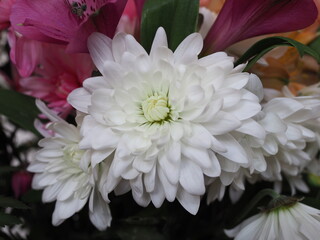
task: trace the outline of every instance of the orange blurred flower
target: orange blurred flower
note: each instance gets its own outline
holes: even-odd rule
[[[292,47],[288,47],[282,55],[283,48],[277,49],[267,55],[264,59],[267,64],[257,64],[253,67],[252,71],[260,77],[263,83],[264,87],[281,90],[283,86],[288,85],[288,88],[293,91],[293,95],[297,92],[297,88],[302,88],[302,86],[307,86],[315,83],[319,81],[318,73],[320,69],[316,60],[309,56],[305,56],[301,58],[297,50]],[[311,43],[317,36],[317,30],[319,26],[319,22],[317,22],[306,29],[281,35],[295,40],[305,44]]]
[[[216,13],[219,13],[223,6],[223,5],[226,0],[200,0],[200,6],[205,7]]]

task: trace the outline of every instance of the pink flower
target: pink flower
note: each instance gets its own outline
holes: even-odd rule
[[[140,35],[140,27],[142,11],[145,0],[128,0],[127,4],[121,17],[117,28],[117,32],[125,32],[125,33],[134,35],[136,39],[139,39]]]
[[[20,78],[18,81],[18,89],[16,90],[40,99],[48,103],[48,107],[52,109],[63,117],[66,117],[73,108],[67,103],[66,99],[69,93],[76,88],[81,87],[83,81],[91,76],[94,67],[90,57],[88,54],[69,54],[65,53],[65,47],[60,45],[36,42],[38,51],[36,58],[38,58],[37,66],[31,77]]]
[[[216,20],[205,39],[204,44],[204,52],[208,54],[214,52],[225,49],[232,44],[245,39],[256,36],[273,33],[288,32],[304,28],[312,24],[317,19],[317,9],[313,0],[227,0],[224,5]]]
[[[36,41],[28,39],[25,37],[17,34],[9,27],[8,37],[8,41],[10,46],[10,58],[13,64],[15,64],[20,76],[27,77],[31,75],[39,61],[39,58],[41,50],[41,44]]]
[[[0,30],[2,30],[8,28],[10,26],[10,22],[9,17],[10,19],[11,10],[12,6],[15,1],[16,0],[0,0]]]
[[[24,170],[23,170],[13,174],[11,183],[13,192],[14,192],[14,196],[17,198],[24,194],[25,193],[31,188],[31,184],[33,176],[34,175]]]
[[[122,15],[120,19],[119,23],[117,27],[117,32],[124,32],[128,34],[132,34],[133,35],[138,24],[137,23],[137,12],[134,0],[128,0],[126,6]]]
[[[87,47],[87,39],[90,34],[94,32],[100,32],[110,37],[113,37],[119,20],[126,4],[127,0],[16,0],[12,12],[10,19],[14,30],[31,39],[36,40],[67,45],[66,51],[71,53],[82,52],[88,52]]]

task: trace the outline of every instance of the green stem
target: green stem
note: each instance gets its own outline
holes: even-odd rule
[[[279,198],[281,195],[277,193],[272,189],[263,189],[253,198],[239,215],[240,216],[236,218],[233,225],[235,226],[236,225],[242,221],[249,213],[264,197],[268,196],[272,198],[273,199]]]

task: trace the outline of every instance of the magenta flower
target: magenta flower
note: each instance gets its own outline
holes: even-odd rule
[[[88,52],[87,47],[87,39],[90,34],[94,32],[101,32],[109,37],[113,37],[119,20],[126,4],[127,0],[17,0],[13,7],[10,19],[11,24],[16,31],[25,36],[31,39],[36,40],[67,45],[66,51],[71,53],[82,52]]]
[[[317,9],[313,0],[227,0],[224,5],[215,22],[205,38],[204,45],[204,51],[206,54],[222,50],[239,41],[255,36],[273,33],[288,32],[304,28],[312,24],[317,19]]]
[[[41,44],[36,41],[28,39],[23,36],[19,36],[9,27],[8,37],[8,41],[10,46],[10,59],[17,69],[20,76],[25,77],[30,76],[33,72],[36,66],[39,62],[39,58],[41,50]]]
[[[141,19],[142,11],[145,0],[128,0],[125,8],[119,22],[117,29],[118,32],[123,32],[134,35],[136,39],[139,39],[140,35],[140,31]]]
[[[128,0],[126,6],[120,19],[117,28],[117,32],[125,32],[125,33],[134,35],[135,31],[137,28],[139,24],[138,23],[138,19],[136,6],[134,0]]]
[[[33,176],[34,175],[24,170],[22,171],[20,171],[13,174],[11,184],[14,195],[17,198],[24,194],[25,193],[31,188],[31,184]]]
[[[10,18],[11,10],[12,6],[15,1],[16,0],[0,0],[0,30],[2,30],[8,28],[10,25]]]
[[[140,19],[142,15],[142,13],[143,7],[146,0],[134,0],[136,6],[137,14],[139,17]]]
[[[76,54],[69,54],[65,53],[65,47],[60,45],[36,42],[40,50],[37,54],[38,62],[38,66],[31,77],[20,78],[17,83],[18,89],[16,90],[40,99],[48,103],[48,107],[52,109],[62,117],[66,117],[73,108],[67,103],[66,98],[71,91],[82,86],[82,82],[86,79],[90,77],[94,68],[93,64],[89,55],[80,53]]]

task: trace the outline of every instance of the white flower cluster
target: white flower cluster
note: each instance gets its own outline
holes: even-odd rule
[[[198,59],[198,55],[202,49],[203,40],[200,34],[194,33],[187,37],[173,53],[168,47],[166,34],[163,29],[159,28],[154,39],[150,54],[130,35],[119,33],[112,40],[102,34],[96,33],[89,38],[89,51],[96,66],[102,75],[84,80],[83,87],[73,91],[68,98],[69,103],[78,110],[81,120],[76,127],[61,120],[55,119],[50,128],[55,135],[39,141],[42,148],[28,170],[36,173],[32,186],[38,189],[44,189],[43,200],[47,202],[56,200],[56,207],[53,217],[54,224],[58,224],[82,208],[89,198],[90,219],[100,229],[105,229],[110,223],[111,217],[107,203],[109,202],[108,194],[114,191],[117,195],[132,191],[133,198],[140,206],[147,206],[151,201],[156,207],[160,207],[165,199],[171,202],[177,199],[186,210],[193,214],[197,213],[201,198],[207,191],[208,203],[223,196],[225,187],[231,185],[238,190],[243,190],[246,179],[250,180],[264,179],[270,181],[282,181],[283,177],[287,178],[294,188],[302,184],[298,178],[312,159],[305,150],[307,144],[316,141],[315,133],[307,126],[309,122],[320,117],[320,100],[314,97],[278,98],[262,105],[263,91],[260,80],[254,75],[243,72],[244,64],[234,68],[234,59],[221,52]]]

